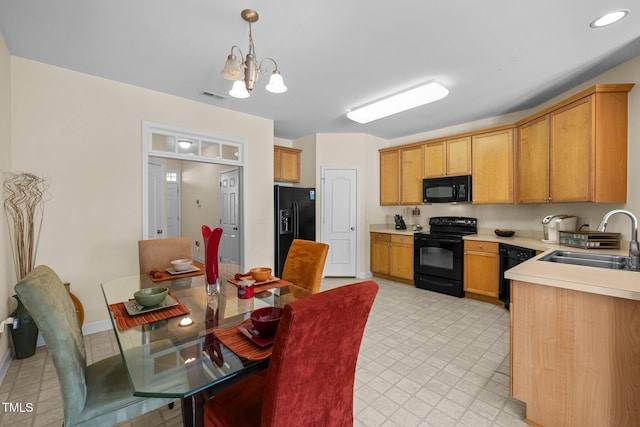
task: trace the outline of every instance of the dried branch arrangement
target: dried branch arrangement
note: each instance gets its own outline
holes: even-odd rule
[[[20,280],[34,268],[44,211],[44,199],[48,185],[47,181],[43,178],[31,173],[10,173],[5,175],[3,187],[4,193],[4,206],[9,233],[17,279]]]

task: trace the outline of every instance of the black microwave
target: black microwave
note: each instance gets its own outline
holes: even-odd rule
[[[423,179],[423,203],[441,203],[464,202],[472,202],[471,187],[472,180],[471,175],[465,175],[463,176],[455,176],[435,178],[429,178]]]

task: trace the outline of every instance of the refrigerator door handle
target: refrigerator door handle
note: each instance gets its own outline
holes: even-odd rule
[[[299,211],[297,202],[293,202],[292,211],[293,215],[293,225],[294,239],[297,239],[299,236]]]

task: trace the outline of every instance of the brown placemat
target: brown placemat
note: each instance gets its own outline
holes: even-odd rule
[[[147,272],[147,277],[152,281],[156,283],[168,280],[172,280],[181,278],[197,276],[205,274],[205,268],[203,264],[195,261],[193,263],[194,266],[199,268],[199,271],[195,271],[187,273],[177,274],[173,275],[168,272],[164,270],[157,272],[162,276],[158,278],[153,276]]]
[[[266,281],[254,283],[254,293],[259,293],[269,289],[292,285],[292,283],[288,282],[276,277],[272,277],[272,278]],[[231,278],[227,281],[236,285],[240,282],[242,277],[249,277],[249,274],[245,275],[237,275],[238,278]]]
[[[227,329],[214,329],[213,333],[222,343],[237,355],[246,359],[254,361],[262,360],[270,357],[272,350],[272,346],[261,347],[254,343],[239,331],[238,327],[252,322],[249,318],[238,325]]]
[[[114,319],[117,326],[118,330],[123,331],[133,327],[162,320],[177,316],[188,314],[191,312],[189,310],[184,304],[180,303],[178,298],[169,292],[169,293],[179,304],[174,306],[147,313],[136,315],[135,316],[129,315],[123,302],[121,302],[109,305],[109,310],[113,312]]]

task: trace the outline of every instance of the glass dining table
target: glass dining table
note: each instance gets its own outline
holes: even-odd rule
[[[143,397],[174,398],[181,400],[184,426],[202,425],[202,405],[207,398],[244,377],[265,368],[268,364],[268,357],[257,358],[247,358],[237,354],[219,338],[221,331],[229,331],[238,336],[237,340],[246,347],[255,346],[256,350],[269,351],[251,342],[249,338],[239,336],[238,326],[249,319],[251,312],[258,308],[272,306],[283,307],[288,303],[309,295],[309,291],[279,280],[261,286],[252,298],[238,299],[237,285],[228,281],[234,277],[220,277],[220,291],[214,295],[207,295],[205,288],[205,276],[179,277],[156,283],[147,275],[136,275],[107,281],[102,284],[103,295],[108,308],[118,344],[134,395]],[[151,322],[143,322],[135,311],[141,308],[132,302],[134,291],[156,286],[168,287],[173,307],[141,314],[146,315],[153,314]],[[177,310],[174,317],[160,318],[169,314],[169,310]]]

